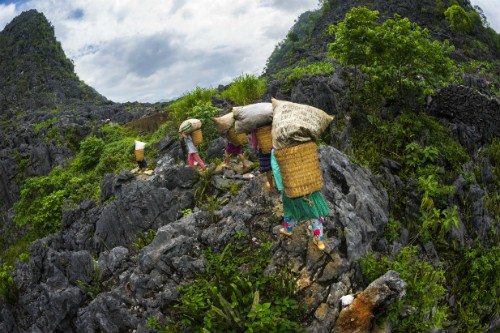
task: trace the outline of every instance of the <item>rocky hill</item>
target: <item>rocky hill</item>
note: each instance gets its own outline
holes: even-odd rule
[[[87,101],[98,105],[107,102],[106,98],[98,94],[95,90],[79,80],[75,74],[73,64],[65,55],[60,43],[55,38],[54,29],[42,13],[39,13],[35,10],[29,10],[21,14],[8,24],[0,34],[0,93],[0,111],[10,110],[34,110],[42,108],[51,109],[77,101]]]
[[[497,332],[500,326],[498,269],[500,218],[498,190],[500,185],[500,103],[493,88],[497,68],[490,71],[491,62],[498,65],[498,52],[488,29],[477,26],[465,37],[450,30],[449,23],[438,14],[454,4],[449,1],[322,1],[322,9],[302,15],[286,39],[269,59],[266,76],[270,80],[261,101],[274,97],[319,107],[338,118],[321,139],[318,150],[323,182],[322,193],[331,212],[324,218],[326,251],[317,250],[306,222],[300,224],[291,238],[279,234],[282,216],[280,194],[267,190],[265,175],[256,170],[224,169],[216,167],[226,144],[220,138],[207,143],[205,155],[211,165],[210,172],[200,173],[182,163],[186,156],[176,136],[178,130],[167,121],[159,131],[148,135],[154,155],[153,175],[133,173],[127,169],[101,176],[93,170],[106,145],[123,150],[133,138],[113,141],[99,130],[106,122],[149,128],[148,119],[164,119],[165,104],[111,103],[78,80],[42,14],[30,10],[17,18],[0,34],[2,70],[9,68],[1,78],[2,118],[0,154],[0,191],[2,203],[2,261],[15,245],[22,249],[11,268],[3,261],[0,272],[0,332],[200,332],[290,332]],[[328,25],[339,23],[354,5],[366,5],[381,12],[381,21],[398,13],[432,30],[434,38],[459,40],[469,48],[456,47],[452,57],[467,64],[475,58],[485,70],[465,73],[466,80],[449,84],[405,108],[381,96],[370,100],[361,98],[366,92],[353,86],[355,70],[344,68],[328,55],[328,46],[336,40],[324,31]],[[62,171],[68,165],[99,178],[97,196],[77,202],[69,200],[58,211],[57,232],[37,239],[26,237],[32,230],[15,226],[13,205],[19,202],[20,188],[34,176],[47,175],[58,165]],[[295,75],[299,69],[321,62],[335,63],[324,72]],[[233,101],[212,96],[214,110],[228,111]],[[16,68],[14,55],[19,46],[33,53]],[[62,196],[60,186],[55,191],[42,187],[53,200],[41,201],[48,206]],[[24,216],[34,225],[44,225],[50,215]],[[84,172],[53,179],[78,183]],[[25,206],[44,195],[30,191],[32,197],[21,196]],[[489,46],[486,53],[470,47],[473,40]],[[29,90],[19,89],[24,73],[29,73]],[[104,163],[112,163],[120,158],[111,148]],[[57,50],[58,60],[44,59],[51,50]],[[472,12],[469,1],[455,2]],[[87,190],[84,185],[69,188],[79,193]],[[29,27],[34,37],[28,41],[24,27]],[[121,127],[116,126],[110,136],[118,137]],[[29,207],[35,214],[47,207]]]
[[[65,55],[54,35],[54,30],[43,14],[32,9],[19,15],[0,32],[0,122],[2,130],[0,134],[0,182],[1,206],[4,214],[18,198],[20,184],[27,177],[46,175],[56,166],[61,165],[79,150],[79,142],[107,120],[118,123],[125,123],[143,116],[155,114],[161,111],[163,106],[133,103],[120,104],[109,101],[79,79],[75,73],[73,64]]]

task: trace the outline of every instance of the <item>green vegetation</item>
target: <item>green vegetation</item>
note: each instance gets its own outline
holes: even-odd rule
[[[132,244],[132,248],[133,248],[135,253],[139,253],[141,249],[150,244],[153,240],[156,235],[156,230],[152,229],[148,229],[147,231],[138,233],[136,238],[133,242]]]
[[[458,32],[468,32],[471,28],[471,24],[472,22],[470,17],[466,11],[462,7],[458,5],[454,5],[446,9],[444,13],[446,19],[450,24],[451,29]]]
[[[361,163],[367,165],[373,170],[378,170],[382,158],[390,158],[402,164],[403,168],[402,175],[406,177],[434,174],[437,167],[445,166],[452,175],[460,174],[462,164],[469,159],[465,149],[451,138],[450,131],[429,115],[423,112],[418,114],[412,113],[404,113],[392,119],[384,119],[376,115],[367,115],[368,123],[359,128],[355,128],[353,135],[353,150],[354,158]]]
[[[293,58],[296,50],[310,46],[309,43],[316,24],[323,14],[324,12],[329,10],[329,4],[324,4],[321,10],[312,11],[308,11],[300,15],[294,26],[290,30],[287,35],[287,38],[277,44],[273,52],[268,59],[266,65],[266,71],[271,71],[271,74],[278,69],[287,67],[294,63]]]
[[[265,91],[267,84],[267,80],[264,78],[258,78],[252,74],[246,74],[235,78],[229,86],[229,88],[221,93],[222,97],[231,99],[237,105],[246,105],[258,102],[261,97]]]
[[[385,256],[377,260],[372,252],[360,260],[363,274],[370,282],[384,274],[389,270],[393,270],[399,273],[401,278],[408,283],[405,297],[391,305],[381,320],[389,320],[394,324],[393,331],[397,333],[416,332],[428,332],[433,330],[442,328],[447,318],[448,309],[444,302],[444,298],[446,291],[444,286],[445,278],[445,273],[442,269],[436,268],[425,261],[417,258],[417,248],[410,246],[402,249],[395,259],[391,259]],[[408,316],[402,318],[403,309],[410,310]]]
[[[14,284],[13,278],[12,276],[13,266],[7,265],[8,264],[3,264],[0,268],[0,296],[4,299],[8,299],[10,296],[10,294]]]
[[[346,15],[345,20],[331,27],[330,33],[335,34],[336,42],[329,44],[329,55],[334,58],[343,66],[354,69],[354,91],[358,92],[363,88],[365,98],[370,102],[377,102],[382,97],[388,100],[397,101],[404,106],[409,107],[416,102],[421,102],[424,96],[430,94],[436,89],[455,81],[456,64],[447,56],[454,48],[447,42],[433,41],[427,29],[421,29],[418,25],[396,15],[380,24],[377,23],[379,12],[370,10],[365,7],[354,7]],[[358,70],[364,74],[364,83],[357,75]]]
[[[456,325],[457,332],[484,332],[487,330],[489,321],[499,315],[500,311],[500,307],[498,303],[500,296],[500,279],[498,279],[498,273],[500,270],[500,246],[496,245],[490,248],[479,246],[472,248],[463,249],[456,257],[456,264],[451,267],[448,279],[452,285],[452,293],[456,296],[457,310],[456,314],[457,326]]]
[[[310,75],[330,76],[334,72],[335,68],[331,62],[321,61],[323,62],[317,62],[303,66],[298,66],[291,68],[286,68],[281,70],[277,73],[272,76],[275,78],[282,79],[284,82],[284,92],[289,91],[293,85],[305,76]]]
[[[234,245],[229,243],[221,253],[215,253],[210,250],[203,252],[207,259],[206,271],[195,279],[194,284],[180,288],[180,304],[174,307],[174,316],[171,322],[161,326],[157,318],[149,318],[148,326],[159,332],[260,332],[304,332],[295,320],[300,317],[301,309],[296,300],[290,297],[294,292],[294,282],[287,270],[275,275],[264,275],[263,271],[269,262],[270,243],[265,243],[261,248],[256,248],[246,245]]]
[[[192,109],[196,106],[211,106],[211,98],[216,95],[217,92],[216,89],[211,89],[196,87],[196,89],[183,95],[182,97],[171,104],[169,108],[173,111],[170,114],[173,120],[175,121],[174,126],[178,126],[185,120],[191,118],[187,115],[192,112]],[[203,126],[205,124],[202,122]]]
[[[64,169],[60,167],[53,169],[49,175],[29,178],[24,183],[21,190],[20,198],[13,207],[16,213],[14,220],[18,226],[27,226],[29,231],[29,239],[36,239],[59,231],[63,205],[67,208],[78,204],[85,199],[96,200],[99,196],[100,187],[99,185],[103,175],[110,172],[118,172],[124,167],[129,169],[136,164],[133,159],[134,137],[125,137],[134,133],[119,126],[112,126],[104,126],[99,133],[103,138],[92,135],[81,142],[80,151],[68,167]]]
[[[415,238],[421,235],[426,240],[433,240],[435,244],[445,243],[446,245],[445,236],[451,229],[453,225],[458,229],[459,223],[457,212],[457,206],[455,206],[451,209],[440,209],[439,207],[445,205],[444,199],[453,191],[453,186],[443,186],[433,174],[428,176],[419,178],[419,189],[422,193],[422,197],[420,207],[420,217],[421,227],[419,232]],[[439,199],[442,202],[439,204]]]
[[[99,294],[105,291],[105,288],[101,281],[99,277],[100,271],[96,261],[94,259],[94,268],[92,272],[92,276],[91,281],[88,282],[90,283],[83,282],[85,281],[78,280],[77,283],[85,292],[88,296],[88,300],[90,301],[95,299]]]

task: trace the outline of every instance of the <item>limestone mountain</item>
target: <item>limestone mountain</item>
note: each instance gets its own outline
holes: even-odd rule
[[[63,164],[78,151],[80,141],[95,129],[100,128],[105,120],[122,124],[142,117],[160,112],[165,104],[114,103],[101,95],[94,89],[79,79],[75,72],[73,63],[66,56],[54,33],[54,28],[43,14],[33,9],[23,12],[9,23],[0,33],[0,196],[1,217],[18,198],[19,188],[25,178],[46,175],[55,167]]]
[[[72,61],[67,58],[61,46],[60,42],[55,39],[54,28],[44,15],[33,9],[22,13],[14,19],[0,33],[0,112],[7,109],[24,110],[34,110],[42,108],[51,108],[69,104],[76,101],[87,101],[97,104],[106,103],[106,98],[100,95],[92,88],[79,79],[75,73]]]

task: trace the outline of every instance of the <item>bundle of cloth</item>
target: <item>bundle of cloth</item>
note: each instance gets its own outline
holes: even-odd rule
[[[284,220],[284,226],[280,231],[283,235],[291,236],[297,223],[302,220],[309,220],[312,231],[314,235],[313,240],[320,250],[325,250],[323,239],[323,219],[330,211],[321,193],[322,185],[322,178],[316,142],[334,118],[323,111],[312,106],[285,101],[272,99],[273,112],[271,164],[277,189],[283,191],[282,196]]]
[[[220,117],[216,117],[212,118],[219,135],[223,137],[227,140],[227,144],[224,152],[225,162],[224,166],[230,167],[230,156],[238,156],[244,168],[250,167],[250,165],[243,155],[243,144],[247,141],[247,137],[245,133],[237,133],[235,129],[235,120],[233,112],[230,112]]]
[[[275,185],[271,169],[271,159],[272,137],[271,139],[272,132],[273,110],[272,103],[256,103],[243,106],[234,107],[233,110],[235,121],[235,131],[238,133],[245,133],[251,135],[251,145],[255,152],[258,156],[260,168],[260,172],[266,174],[268,184],[270,192],[274,192]]]
[[[180,124],[179,131],[181,133],[188,134],[192,137],[193,143],[193,144],[198,145],[202,143],[203,141],[202,128],[202,124],[200,120],[198,119],[187,119]]]

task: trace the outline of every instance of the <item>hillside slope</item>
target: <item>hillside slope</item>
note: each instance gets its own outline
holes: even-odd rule
[[[56,40],[53,27],[42,14],[33,9],[20,14],[0,32],[0,112],[7,109],[26,110],[34,110],[42,108],[51,108],[69,104],[75,101],[87,101],[97,105],[106,102],[106,98],[98,94],[95,90],[79,80],[75,74],[73,64],[65,55],[60,43]]]

